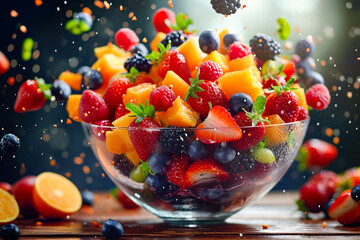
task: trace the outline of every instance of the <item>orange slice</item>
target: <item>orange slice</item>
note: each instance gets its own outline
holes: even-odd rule
[[[19,213],[19,207],[15,199],[11,194],[6,191],[2,189],[0,189],[0,225],[8,223],[14,220],[18,217]]]
[[[76,212],[81,208],[82,202],[81,194],[75,185],[70,181],[66,178],[58,174],[50,172],[44,172],[39,175],[36,180],[33,194],[33,198],[35,206],[38,212],[43,216],[47,218],[51,218],[55,219],[64,218]]]

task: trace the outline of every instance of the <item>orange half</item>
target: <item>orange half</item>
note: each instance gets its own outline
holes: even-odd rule
[[[0,225],[8,223],[14,220],[18,217],[19,213],[19,208],[18,204],[15,199],[11,194],[6,191],[2,189],[0,189]]]
[[[58,174],[50,172],[44,172],[39,175],[36,180],[33,194],[33,198],[35,206],[38,212],[43,216],[47,218],[54,218],[52,219],[64,218],[76,212],[80,209],[82,204],[82,200],[81,195],[77,187],[70,181],[66,178]]]

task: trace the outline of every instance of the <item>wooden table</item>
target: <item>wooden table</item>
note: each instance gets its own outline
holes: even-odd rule
[[[301,214],[295,211],[294,199],[296,198],[296,193],[271,193],[254,205],[247,208],[230,218],[223,224],[207,226],[179,227],[170,226],[155,216],[142,209],[130,210],[122,209],[121,205],[114,199],[105,193],[97,193],[95,203],[93,208],[82,208],[80,212],[76,213],[67,220],[61,221],[51,221],[42,219],[18,220],[15,222],[21,229],[21,239],[104,239],[101,233],[99,225],[104,221],[110,218],[121,222],[125,230],[124,240],[157,239],[183,239],[187,240],[196,239],[208,239],[212,240],[225,239],[262,239],[266,238],[273,239],[360,239],[360,227],[344,227],[336,221],[326,220],[326,228],[323,228],[324,219],[306,220],[301,220]],[[268,225],[268,229],[263,229],[262,225]]]

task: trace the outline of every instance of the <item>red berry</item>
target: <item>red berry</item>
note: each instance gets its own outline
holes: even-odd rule
[[[230,46],[228,50],[228,54],[230,59],[231,60],[239,58],[242,58],[250,54],[251,54],[251,50],[249,46],[245,44],[239,42],[235,42],[231,45]]]
[[[204,91],[195,93],[198,95],[198,98],[194,98],[190,96],[187,102],[198,112],[200,113],[201,117],[206,118],[210,110],[209,101],[213,107],[216,106],[221,106],[225,108],[228,108],[228,101],[225,95],[222,90],[218,87],[216,83],[209,81],[203,81],[200,86]]]
[[[326,108],[329,104],[331,99],[329,91],[325,85],[319,84],[315,84],[307,91],[306,96],[306,100],[309,106],[313,108],[318,110],[322,110]]]
[[[130,111],[125,108],[125,105],[121,104],[120,104],[119,105],[115,112],[115,120],[121,117],[130,112]]]
[[[0,182],[0,189],[2,189],[8,192],[11,192],[12,187],[9,183],[5,182]]]
[[[24,217],[29,218],[33,218],[38,216],[38,213],[35,207],[35,205],[33,199],[33,194],[35,185],[36,177],[37,176],[30,176],[30,175],[22,178],[13,184],[12,189],[12,193],[14,196],[19,206],[20,210],[20,212]]]
[[[234,119],[236,123],[240,128],[241,126],[242,133],[242,137],[238,140],[231,142],[231,144],[236,150],[245,151],[243,150],[248,150],[255,146],[264,138],[265,134],[265,126],[263,122],[259,122],[255,127],[251,127],[252,125],[252,120],[247,116],[245,112],[240,112],[234,116]]]
[[[151,91],[150,96],[150,104],[152,104],[155,108],[156,111],[162,110],[165,111],[172,106],[174,101],[176,97],[173,91],[173,90],[166,86],[161,86]]]
[[[0,51],[0,75],[1,75],[7,72],[10,68],[10,63],[6,56]]]
[[[118,108],[119,104],[123,104],[123,95],[126,94],[126,90],[130,87],[130,81],[126,78],[116,78],[115,80],[110,83],[103,97],[107,105],[110,112],[113,112]]]
[[[155,13],[152,20],[154,26],[157,32],[162,32],[166,34],[170,33],[172,30],[171,28],[167,26],[166,21],[168,21],[173,24],[175,24],[175,15],[173,11],[169,9],[165,8],[159,8]]]
[[[284,78],[278,75],[275,78],[275,80],[270,78],[267,80],[263,79],[262,82],[263,88],[268,88],[272,89],[273,86],[278,86],[278,83],[275,81],[278,81],[279,82],[281,86],[285,86],[286,82]]]
[[[190,71],[186,62],[184,55],[174,50],[169,50],[162,59],[158,66],[158,74],[163,78],[165,77],[167,72],[171,70],[172,71],[174,72],[190,85],[189,77],[190,78],[191,78]]]
[[[305,142],[301,148],[300,151],[304,153],[302,156],[304,156],[304,159],[299,159],[300,161],[304,161],[306,167],[309,168],[324,168],[326,167],[335,160],[338,154],[338,151],[336,147],[332,144],[319,139],[310,139]]]
[[[135,86],[139,85],[143,83],[149,83],[153,84],[154,83],[152,79],[149,77],[143,72],[142,72],[135,78],[137,79],[133,82],[131,82],[131,86]]]
[[[323,183],[329,187],[333,192],[334,193],[337,186],[340,180],[340,178],[335,172],[327,170],[322,170],[311,178],[310,181],[322,182]]]
[[[124,208],[129,209],[135,209],[139,207],[137,204],[136,204],[129,198],[119,189],[118,189],[117,193],[117,197],[118,201],[122,204]]]
[[[22,83],[18,91],[16,99],[14,106],[14,111],[18,113],[21,113],[30,111],[34,111],[38,110],[42,108],[46,101],[46,99],[44,95],[42,90],[39,88],[38,83],[34,80],[27,80],[26,82]]]
[[[284,122],[289,123],[287,122],[292,122],[296,121],[298,116],[299,110],[298,105],[299,107],[299,98],[294,92],[290,91],[282,91],[280,95],[279,95],[275,92],[274,92],[268,96],[267,101],[265,107],[264,116],[275,114],[278,114]]]
[[[112,129],[105,127],[93,127],[92,130],[95,137],[96,139],[104,141],[106,138],[106,132]],[[98,121],[94,122],[94,125],[101,126],[113,126],[110,120],[100,120],[102,121]]]
[[[301,121],[307,119],[308,115],[307,117],[308,111],[302,106],[297,107],[299,108],[299,113],[297,119],[297,121]]]
[[[139,38],[138,37],[134,31],[128,28],[122,28],[118,30],[115,35],[115,41],[117,45],[127,51],[130,51],[132,47],[136,46],[139,42]]]
[[[294,74],[296,70],[295,63],[293,61],[285,60],[284,61],[284,67],[283,72],[286,76],[285,80],[288,81]]]
[[[300,200],[304,201],[305,206],[309,211],[314,213],[321,212],[326,205],[330,200],[333,194],[333,191],[325,184],[321,182],[313,181],[309,181],[302,186],[300,190]]]
[[[101,95],[91,90],[85,90],[82,95],[80,102],[79,111],[80,116],[83,121],[88,123],[92,123],[97,121],[104,120],[109,118],[109,111],[107,106],[104,100],[101,96]]]
[[[219,64],[209,60],[204,62],[199,66],[200,72],[199,79],[204,80],[211,81],[213,82],[223,75],[223,71],[220,65]]]
[[[179,186],[183,186],[185,179],[184,180],[185,173],[187,169],[191,162],[190,157],[187,155],[175,155],[168,170],[166,173],[167,179],[170,182],[175,184]]]

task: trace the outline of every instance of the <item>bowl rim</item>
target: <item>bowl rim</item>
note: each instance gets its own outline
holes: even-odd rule
[[[115,129],[122,130],[134,129],[159,130],[164,130],[173,129],[175,128],[165,127],[153,128],[133,127],[125,127],[105,126],[101,126],[90,123],[82,122],[80,123],[84,126],[89,126],[92,128],[99,128],[113,130],[117,130]],[[216,127],[206,128],[186,127],[177,127],[179,128],[190,131],[201,130],[216,130],[220,129],[224,130],[239,129],[237,128],[244,129],[249,129],[258,128],[261,126],[244,126],[242,127]],[[265,128],[271,127],[288,126],[304,123],[309,123],[310,121],[310,117],[307,118],[303,120],[293,122],[278,124],[273,124],[269,125],[265,124]]]

